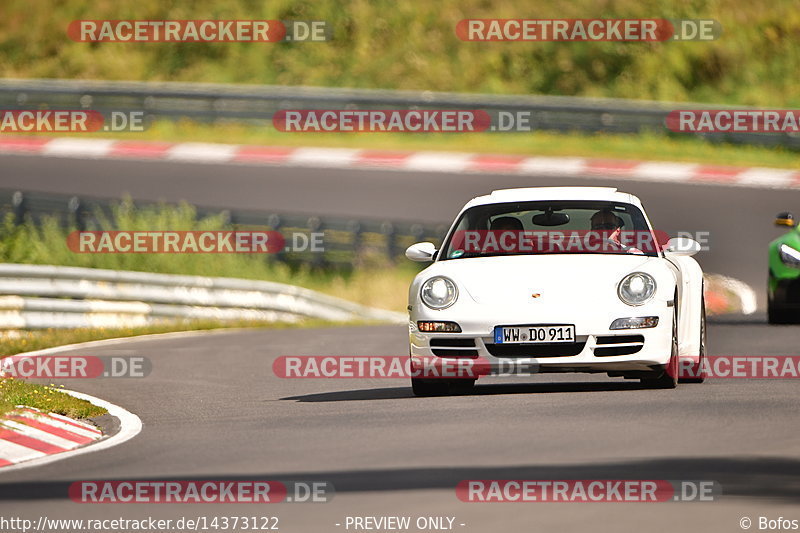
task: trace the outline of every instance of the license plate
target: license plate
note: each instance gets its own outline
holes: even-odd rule
[[[496,326],[494,332],[494,342],[497,344],[528,344],[551,343],[568,343],[575,342],[575,325],[567,325],[555,324],[553,325],[534,325],[512,326]]]

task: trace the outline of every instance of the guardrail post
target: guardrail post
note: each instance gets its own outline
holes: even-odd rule
[[[387,221],[381,225],[381,231],[384,235],[386,240],[386,251],[388,259],[392,262],[394,262],[397,254],[397,235],[395,227],[392,223]]]
[[[413,224],[410,229],[411,236],[413,237],[414,243],[423,242],[425,233],[425,228],[420,224]]]
[[[281,228],[283,225],[283,221],[279,215],[273,213],[268,216],[267,221],[267,225],[271,231],[280,232]],[[286,263],[285,245],[284,248],[273,254],[275,261]],[[283,235],[285,239],[287,235]]]
[[[346,228],[351,235],[350,241],[352,254],[351,265],[355,265],[359,257],[363,237],[362,224],[357,220],[350,220],[347,224]]]
[[[68,222],[75,226],[78,231],[82,231],[86,230],[84,217],[85,215],[85,211],[80,200],[77,196],[74,196],[69,199],[68,204],[69,220]]]
[[[324,252],[316,252],[310,251],[311,257],[311,263],[314,268],[323,268],[327,266],[326,256]],[[310,217],[307,222],[307,226],[309,229],[309,233],[319,232],[324,231],[324,223],[317,217]]]
[[[14,221],[15,225],[22,225],[25,221],[25,217],[28,211],[27,202],[26,198],[21,191],[15,191],[12,196],[12,204],[14,216]]]

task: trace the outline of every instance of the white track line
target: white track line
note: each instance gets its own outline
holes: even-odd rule
[[[201,162],[217,163],[218,162],[228,162],[232,160],[239,148],[237,145],[233,145],[206,143],[182,143],[174,146],[169,149],[166,154],[166,159],[172,161]]]
[[[404,160],[401,164],[403,170],[414,171],[443,172],[459,172],[465,170],[468,166],[473,154],[463,153],[437,152],[416,152]]]
[[[63,421],[50,415],[46,415],[27,411],[20,411],[18,416],[44,424],[88,438],[95,439],[99,436],[97,431],[92,431]]]
[[[300,148],[293,151],[288,157],[287,162],[292,165],[303,166],[336,167],[349,167],[356,162],[359,150],[353,149],[331,148]]]
[[[543,175],[579,175],[586,172],[586,164],[587,160],[583,158],[563,158],[541,157],[531,157],[523,160],[518,166],[518,172],[523,174],[536,176]]]
[[[0,438],[0,457],[6,460],[16,464],[33,460],[39,458],[48,457],[46,453],[6,440]],[[9,465],[4,467],[0,467],[0,473],[9,469],[14,465]]]
[[[95,139],[59,138],[50,141],[42,147],[42,154],[50,156],[84,158],[100,158],[107,157],[116,141],[111,140]]]
[[[77,442],[71,441],[43,430],[12,420],[2,420],[0,426],[10,429],[16,433],[66,450],[71,450],[81,445]]]
[[[535,176],[554,176],[616,180],[620,179],[660,183],[679,183],[691,185],[737,186],[754,188],[800,190],[800,170],[754,167],[730,167],[715,179],[699,164],[662,161],[624,160],[607,161],[595,158],[573,157],[530,157],[495,168],[490,165],[472,165],[483,158],[506,157],[502,154],[490,154],[463,152],[397,151],[395,159],[377,160],[370,157],[366,149],[303,147],[297,148],[240,145],[217,143],[173,143],[164,148],[163,143],[152,143],[156,149],[140,159],[144,161],[161,161],[259,166],[289,166],[313,168],[340,168],[451,173],[512,174]],[[0,153],[33,156],[66,157],[92,159],[138,159],[128,149],[118,152],[113,149],[122,141],[101,139],[55,138],[42,143],[21,137],[0,138]],[[253,150],[277,150],[280,155],[273,158],[252,158],[247,154]]]

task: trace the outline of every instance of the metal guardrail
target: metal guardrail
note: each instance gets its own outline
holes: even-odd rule
[[[421,91],[399,91],[332,88],[184,83],[124,82],[38,79],[0,79],[0,109],[93,109],[102,113],[144,111],[146,121],[154,119],[212,121],[229,121],[265,124],[279,109],[482,109],[491,113],[503,110],[511,112],[530,111],[533,128],[537,130],[624,133],[638,133],[649,131],[669,133],[664,124],[665,116],[673,109],[713,109],[723,106],[695,103],[676,103],[636,100],[521,95],[509,96]],[[711,141],[778,146],[800,149],[800,136],[780,133],[776,134],[738,133],[699,133],[695,135]]]
[[[218,278],[40,265],[0,264],[0,296],[0,315],[0,329],[26,329],[142,326],[167,320],[185,319],[248,320],[294,322],[302,318],[315,318],[336,321],[359,319],[402,323],[407,320],[405,314],[366,307],[300,287],[271,282],[226,278]]]
[[[318,216],[247,210],[230,210],[207,207],[195,207],[198,218],[224,214],[232,228],[239,229],[280,231],[288,241],[295,232],[322,232],[324,252],[300,251],[265,255],[265,261],[275,261],[296,265],[308,265],[316,268],[348,270],[361,261],[376,259],[394,262],[403,260],[404,249],[416,242],[427,241],[439,244],[448,229],[448,225],[424,224],[415,222]],[[73,227],[85,231],[123,229],[104,227],[100,219],[113,220],[113,207],[119,200],[41,193],[31,193],[0,188],[0,221],[11,212],[17,225],[29,219],[38,224],[44,217],[55,217],[63,227]],[[137,206],[154,205],[136,201]],[[168,230],[173,228],[152,228],[156,230]]]

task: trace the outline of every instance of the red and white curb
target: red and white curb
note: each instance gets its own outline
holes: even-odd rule
[[[0,467],[5,467],[27,461],[69,451],[92,443],[102,438],[103,434],[99,429],[92,425],[53,413],[47,413],[31,408],[19,406],[15,410],[4,415],[0,421]]]
[[[74,397],[88,401],[93,404],[106,409],[110,415],[119,419],[120,429],[114,435],[98,438],[63,451],[56,451],[52,448],[48,453],[40,449],[38,455],[29,454],[24,460],[18,457],[8,458],[4,455],[0,455],[10,464],[0,467],[0,477],[4,472],[30,467],[43,465],[67,458],[103,450],[123,443],[131,439],[140,433],[142,429],[142,423],[139,417],[118,406],[106,401],[86,394],[73,391],[61,391]],[[42,440],[53,447],[64,447],[67,439],[61,434],[59,442],[52,439],[58,435],[44,437],[50,441],[41,439],[42,433],[35,433],[37,439]],[[62,351],[58,348],[27,353],[26,356],[40,356]],[[67,421],[78,424],[82,423],[71,419],[55,416],[55,419],[63,422]],[[73,426],[69,433],[75,433]],[[30,421],[26,420],[26,425],[30,425]],[[4,425],[9,423],[4,421]]]
[[[274,165],[319,168],[355,168],[426,172],[461,173],[499,173],[536,176],[582,177],[676,183],[713,184],[758,188],[787,189],[800,189],[800,171],[761,167],[740,167],[671,162],[624,160],[572,157],[533,157],[452,152],[414,151],[395,151],[337,148],[303,148],[196,143],[172,143],[99,139],[27,137],[0,136],[0,153],[93,159],[141,160],[220,164]]]
[[[140,433],[143,427],[141,420],[138,416],[115,404],[87,394],[68,390],[59,391],[89,402],[104,409],[119,421],[119,430],[111,436],[103,435],[99,429],[89,424],[51,413],[45,413],[29,407],[19,406],[16,410],[0,419],[0,474],[14,470],[46,464],[71,457],[99,451],[119,445],[131,439]],[[25,353],[25,357],[47,356],[74,349],[113,344],[126,339],[106,339],[108,340],[61,346]]]

